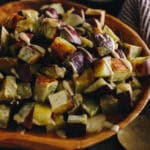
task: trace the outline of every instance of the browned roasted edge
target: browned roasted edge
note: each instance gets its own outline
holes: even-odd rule
[[[18,147],[18,146],[26,148],[36,149],[41,149],[41,148],[45,150],[48,149],[54,149],[58,148],[65,149],[79,149],[87,147],[104,140],[115,134],[113,131],[109,130],[105,130],[99,133],[92,134],[86,137],[81,138],[69,139],[61,139],[54,137],[49,137],[43,134],[39,135],[31,134],[28,133],[22,134],[14,131],[12,132],[0,130],[0,145],[7,147]],[[6,17],[15,11],[19,10],[22,8],[28,8],[31,6],[36,9],[40,7],[39,6],[49,2],[60,2],[67,6],[73,6],[77,8],[80,8],[87,9],[87,7],[83,5],[63,0],[38,0],[34,1],[30,0],[32,1],[20,2],[14,2],[6,4],[0,7],[0,12],[1,16],[0,18],[0,22],[4,21]],[[128,41],[130,42],[137,45],[142,46],[144,51],[146,55],[150,55],[150,51],[146,45],[137,33],[125,24],[116,18],[112,16],[107,14],[106,17],[106,24],[111,26],[114,29],[118,29],[116,30],[121,31],[122,36],[124,34],[129,37],[122,37],[122,39],[126,39],[127,43]],[[142,98],[139,102],[135,109],[122,121],[119,123],[120,127],[120,128],[124,128],[126,126],[134,119],[135,119],[145,106],[149,100],[150,98],[150,86],[148,86]],[[119,30],[122,28],[126,30]],[[129,35],[134,35],[133,37]]]

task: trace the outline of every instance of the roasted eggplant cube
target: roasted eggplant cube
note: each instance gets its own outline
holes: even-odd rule
[[[0,93],[0,99],[1,101],[4,100],[12,101],[17,99],[17,89],[16,78],[13,76],[6,76],[6,77],[3,81]]]
[[[76,51],[76,47],[70,43],[66,40],[60,37],[56,37],[52,43],[51,45],[52,53],[62,59],[67,58],[65,57],[72,54]]]
[[[80,94],[76,94],[73,96],[73,100],[74,106],[73,107],[69,112],[69,114],[73,114],[79,109],[77,108],[81,108],[80,107],[83,102],[83,96]]]
[[[69,115],[68,118],[66,128],[66,135],[69,137],[82,137],[86,135],[86,129],[87,119],[87,115],[85,114],[81,115]]]
[[[47,125],[46,128],[47,132],[49,132],[63,128],[66,122],[65,123],[64,116],[62,115],[57,115],[53,117],[51,118],[53,118],[53,122],[52,123]]]
[[[37,29],[37,32],[41,35],[50,40],[54,39],[56,37],[57,31],[57,25],[59,24],[59,20],[57,19],[48,18],[44,18],[40,23]]]
[[[44,126],[48,125],[52,123],[51,114],[52,116],[52,111],[50,107],[44,104],[37,103],[37,105],[36,103],[34,108],[33,115],[33,121],[32,119],[33,123],[34,124],[40,126]]]
[[[97,48],[98,53],[101,57],[104,56],[105,56],[114,52],[115,47],[115,43],[112,38],[108,35],[98,34],[97,33],[94,37],[96,46]]]
[[[97,77],[110,77],[112,75],[112,71],[111,66],[109,63],[109,60],[107,63],[104,59],[100,59],[96,61],[94,67],[94,76]]]
[[[66,71],[67,70],[63,67],[59,67],[58,65],[53,65],[46,67],[42,67],[41,70],[42,73],[49,77],[56,78],[54,79],[60,78],[64,78]]]
[[[69,81],[70,80],[66,81],[68,80],[64,80],[60,83],[59,84],[57,90],[58,91],[62,90],[66,90],[69,94],[71,96],[75,95],[74,94],[74,91],[73,84],[71,80]]]
[[[94,78],[94,74],[92,69],[90,68],[89,68],[85,70],[84,71],[79,77],[75,77],[74,82],[75,86],[75,90],[77,93],[82,92],[93,82]]]
[[[110,28],[106,25],[105,24],[103,31],[104,29],[104,33],[110,36],[115,42],[119,42],[120,40],[118,36],[113,32],[111,28]]]
[[[29,64],[33,64],[37,62],[42,56],[42,54],[38,51],[37,50],[32,48],[33,47],[28,46],[24,46],[24,47],[20,49],[18,56],[18,58],[24,61]]]
[[[79,35],[77,31],[76,33],[76,31],[72,26],[68,25],[63,25],[61,26],[62,30],[60,36],[70,42],[78,45],[81,45],[81,40]]]
[[[43,102],[47,99],[49,94],[54,92],[56,90],[58,83],[58,81],[52,78],[47,77],[43,76],[40,76],[36,78],[36,80],[34,90],[34,100],[36,101]]]
[[[138,77],[149,76],[150,74],[150,57],[149,56],[147,57],[139,57],[132,59],[133,70]]]
[[[51,3],[53,4],[43,5],[40,9],[40,10],[44,10],[47,9],[52,8],[56,10],[57,14],[62,15],[64,14],[64,9],[61,3]]]
[[[109,115],[113,115],[118,113],[119,111],[118,99],[114,97],[111,95],[107,95],[100,97],[100,103],[101,109],[103,114]]]
[[[99,132],[103,129],[105,121],[106,121],[106,119],[105,115],[99,114],[98,115],[88,118],[87,123],[87,133],[92,133]]]
[[[88,48],[93,48],[94,46],[93,42],[89,39],[88,39],[85,37],[81,36],[80,39],[81,37],[81,42],[83,47]]]
[[[1,59],[0,57],[0,71],[8,71],[17,64],[18,60],[17,58],[12,58],[8,57],[10,58],[6,57],[2,57]]]
[[[72,124],[67,124],[65,128],[65,130],[67,137],[75,138],[76,137],[82,137],[86,136],[86,125],[85,124],[77,123],[70,123]]]
[[[30,69],[30,65],[25,63],[23,64],[18,64],[13,68],[11,69],[11,73],[13,73],[16,77],[17,78],[21,81],[24,82],[31,82],[32,78],[31,70]]]
[[[85,94],[94,92],[98,90],[98,91],[102,90],[107,89],[110,91],[112,91],[114,88],[112,85],[107,82],[102,78],[97,79],[93,84],[92,84],[87,88],[86,88],[84,92]]]
[[[32,121],[33,111],[35,103],[29,102],[31,103],[27,103],[23,105],[20,109],[18,113],[15,114],[13,118],[15,122],[16,120],[17,124],[21,124],[28,128],[32,128]]]
[[[45,49],[42,47],[38,45],[33,44],[31,45],[22,47],[19,52],[18,57],[20,59],[30,64],[32,64],[36,63],[39,59],[45,55]]]
[[[57,114],[60,114],[65,112],[69,110],[73,107],[73,102],[71,96],[69,96],[69,94],[64,90],[57,92],[54,94],[49,94],[49,96],[48,96],[52,111]]]
[[[7,128],[9,120],[10,114],[10,107],[7,106],[3,104],[1,104],[0,107],[0,128]]]
[[[124,60],[117,58],[111,58],[111,67],[114,74],[113,75],[113,81],[121,81],[125,80],[131,76],[131,68],[129,67],[132,67],[129,61],[127,63],[129,64],[126,64]]]
[[[125,48],[125,50],[127,57],[129,60],[133,58],[139,57],[142,51],[142,47],[130,44],[126,43],[123,43],[123,45]]]
[[[29,83],[18,83],[17,91],[17,95],[18,99],[28,99],[32,97],[32,93],[31,84]]]
[[[81,74],[83,71],[84,66],[85,62],[85,56],[83,52],[81,51],[77,51],[72,55],[71,56],[67,62],[66,61],[66,66],[67,64],[68,68],[71,68],[74,73]]]
[[[93,99],[84,99],[83,103],[82,104],[82,109],[91,117],[97,114],[100,109],[100,108],[97,102]]]
[[[119,83],[121,84],[117,84],[116,91],[116,92],[118,99],[119,110],[123,113],[125,113],[131,110],[132,107],[131,106],[132,97],[133,97],[132,93],[132,89],[130,84],[128,83]]]
[[[104,26],[105,18],[105,11],[100,9],[94,9],[88,8],[85,12],[85,13],[87,17],[91,17],[94,18],[92,17],[99,19],[99,21],[102,28]]]
[[[63,21],[68,25],[70,25],[74,27],[80,25],[84,22],[84,18],[83,18],[77,14],[73,13],[70,13],[69,15],[69,11],[71,10],[69,10],[67,15],[67,11],[63,18]]]

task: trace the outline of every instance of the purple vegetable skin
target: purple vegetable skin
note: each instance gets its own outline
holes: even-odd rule
[[[69,25],[64,25],[64,23],[61,27],[61,29],[65,31],[65,35],[68,37],[66,37],[68,41],[69,41],[75,44],[80,45],[81,45],[81,40],[79,35],[73,27]]]
[[[41,11],[41,15],[45,15],[43,16],[48,17],[55,19],[58,19],[59,17],[59,15],[58,15],[56,10],[53,8],[47,8]]]
[[[82,51],[78,51],[76,52],[72,55],[70,59],[70,63],[74,71],[80,74],[83,70],[84,68],[84,53]]]
[[[19,64],[15,66],[15,70],[20,80],[24,82],[30,82],[32,79],[32,75],[30,70],[30,66],[27,64]]]
[[[94,40],[97,48],[98,47],[103,47],[113,51],[114,47],[114,44],[112,40],[109,36],[100,34],[96,34],[94,36]]]

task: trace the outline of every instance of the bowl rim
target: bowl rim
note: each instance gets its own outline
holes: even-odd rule
[[[116,133],[110,130],[104,130],[98,133],[94,133],[82,138],[63,139],[54,137],[50,137],[45,134],[40,135],[28,133],[22,134],[18,132],[14,131],[10,131],[0,130],[0,134],[1,136],[0,141],[0,145],[2,145],[8,147],[12,146],[15,147],[20,146],[28,148],[30,147],[34,148],[36,147],[37,149],[42,146],[45,149],[52,147],[50,146],[54,147],[66,149],[78,149],[85,148],[92,145],[102,141],[110,137]],[[124,120],[118,123],[118,125],[119,125],[121,129],[128,125],[131,121],[135,119],[143,109],[149,100],[150,98],[150,87],[149,84],[145,91],[143,96],[133,111],[129,114],[128,114]],[[11,2],[0,6],[0,11],[2,8],[2,10],[11,5],[11,4],[18,5],[22,3],[39,3],[43,2],[44,3],[48,3],[59,2],[65,5],[77,7],[85,9],[89,8],[84,5],[68,1],[62,0],[39,0],[35,1],[33,0],[29,0],[27,1],[23,1]],[[118,19],[108,14],[106,16],[107,19],[113,20],[119,24],[124,27],[130,32],[136,36],[143,48],[145,53],[150,56],[150,52],[147,46],[137,33],[130,27]]]

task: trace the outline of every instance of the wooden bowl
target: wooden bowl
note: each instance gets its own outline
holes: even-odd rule
[[[71,138],[63,139],[49,136],[44,133],[26,132],[22,135],[21,133],[16,131],[0,130],[0,144],[1,146],[10,147],[21,147],[33,149],[45,149],[43,150],[50,149],[79,149],[87,147],[102,141],[110,137],[116,133],[108,129],[106,131],[106,129],[101,132],[88,135],[86,137],[69,139]],[[59,2],[63,3],[65,7],[72,7],[87,9],[87,7],[79,4],[60,0],[45,0],[41,1],[33,0],[34,1],[18,2],[9,3],[0,7],[0,23],[1,25],[6,18],[6,17],[11,15],[12,13],[17,11],[21,9],[31,8],[38,9],[41,5],[52,2]],[[125,24],[111,15],[106,15],[106,24],[110,26],[116,33],[120,35],[122,41],[124,41],[144,47],[143,48],[143,53],[146,55],[150,55],[150,52],[148,48],[138,34]],[[119,122],[116,122],[119,124],[120,128],[123,128],[128,125],[131,121],[135,119],[142,110],[150,98],[150,86],[147,86],[141,99],[132,112],[121,118]]]

